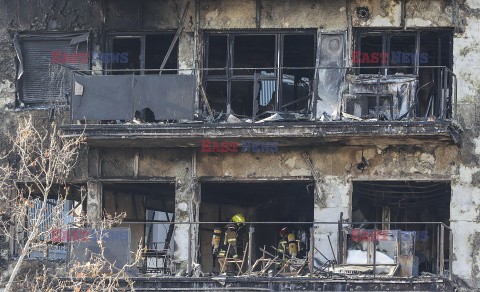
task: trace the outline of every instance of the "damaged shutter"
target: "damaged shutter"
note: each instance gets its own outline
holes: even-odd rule
[[[73,53],[88,53],[88,34],[79,35],[79,34],[72,35],[24,36],[20,38],[21,51],[23,64],[19,65],[23,67],[24,72],[21,76],[19,87],[20,91],[20,101],[26,104],[38,104],[67,103],[70,93],[72,78],[72,70],[89,70],[89,59],[85,64],[79,60],[62,61],[59,63],[52,63],[52,51],[57,51],[68,54],[69,57]]]

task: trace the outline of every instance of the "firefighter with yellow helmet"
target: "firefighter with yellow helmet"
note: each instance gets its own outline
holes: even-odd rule
[[[239,256],[239,249],[242,245],[242,237],[245,224],[245,217],[241,214],[236,214],[230,219],[230,223],[228,223],[225,230],[223,234],[223,243],[222,240],[222,233],[218,227],[214,229],[214,233],[212,241],[213,254],[221,260],[221,258],[229,257],[238,258]]]

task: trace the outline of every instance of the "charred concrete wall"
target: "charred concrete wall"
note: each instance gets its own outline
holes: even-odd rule
[[[321,175],[313,205],[315,221],[337,221],[342,211],[345,219],[351,218],[353,181],[378,180],[449,181],[457,175],[459,151],[456,145],[404,146],[353,147],[320,146],[315,148],[305,147],[290,147],[280,148],[278,153],[203,153],[197,150],[189,149],[182,150],[161,148],[141,149],[123,149],[103,148],[101,160],[102,170],[99,180],[110,181],[122,178],[127,181],[171,181],[173,177],[177,183],[176,198],[177,207],[176,211],[177,221],[193,221],[196,216],[202,216],[204,221],[209,221],[211,209],[210,205],[201,206],[197,182],[259,182],[313,180],[311,171],[303,156],[307,152],[312,160],[316,171]],[[336,243],[337,237],[337,225],[320,225],[315,228],[316,247],[323,253],[331,256],[327,234]],[[176,256],[179,261],[186,260],[189,230],[185,227],[175,233]],[[204,253],[209,249],[208,239],[203,235],[200,242]],[[134,164],[135,156],[139,156],[138,165],[138,176],[134,175]],[[359,170],[358,165],[362,162],[362,156],[368,166]],[[456,212],[456,208],[462,206],[452,202],[452,212]],[[191,167],[196,168],[194,173],[190,172]],[[193,240],[192,249],[198,243]],[[193,158],[197,163],[192,166]],[[197,251],[191,251],[193,256]]]
[[[276,154],[229,154],[209,155],[186,149],[104,149],[100,155],[102,172],[86,172],[86,168],[97,167],[97,163],[86,164],[86,156],[80,164],[79,181],[85,181],[90,175],[97,179],[168,180],[176,182],[176,221],[192,221],[198,218],[199,208],[198,179],[215,178],[229,180],[293,180],[300,177],[312,179],[310,170],[301,154],[307,151],[321,177],[315,203],[315,221],[337,220],[340,212],[350,219],[352,180],[445,180],[452,181],[451,226],[454,230],[454,274],[480,287],[480,249],[478,242],[480,231],[480,195],[479,174],[480,136],[478,132],[478,97],[480,93],[478,74],[480,57],[478,32],[480,12],[480,4],[473,0],[456,1],[453,8],[450,1],[351,0],[341,1],[288,0],[282,1],[262,0],[257,4],[254,0],[228,1],[201,0],[199,4],[199,30],[252,29],[281,29],[312,28],[321,31],[348,31],[351,44],[353,27],[373,28],[410,29],[455,27],[453,60],[454,71],[458,78],[458,121],[463,129],[462,143],[461,147],[437,144],[402,146],[380,145],[373,147],[337,146],[282,149]],[[151,31],[176,29],[187,1],[112,1],[2,0],[0,4],[0,87],[1,126],[0,143],[3,150],[8,147],[6,132],[15,128],[19,118],[32,114],[40,119],[50,119],[50,110],[22,109],[16,98],[16,76],[13,37],[14,33],[91,31],[91,50],[105,51],[106,33],[112,31]],[[192,68],[194,63],[195,2],[189,8],[185,29],[180,38],[178,63],[180,68]],[[188,234],[196,234],[183,225],[176,229],[176,256],[178,262],[184,262],[188,253]],[[318,246],[328,249],[325,234],[335,235],[335,230],[327,227],[315,230]],[[57,110],[56,119],[64,122],[69,113],[65,110]],[[369,17],[363,18],[358,15],[358,8],[368,8]],[[356,167],[362,160],[362,154],[369,165],[361,171]],[[100,69],[102,64],[92,64],[92,69]],[[135,152],[140,153],[135,167]]]

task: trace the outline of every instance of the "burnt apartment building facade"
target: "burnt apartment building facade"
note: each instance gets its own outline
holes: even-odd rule
[[[174,268],[190,272],[196,262],[205,274],[214,270],[211,252],[213,222],[223,222],[239,212],[250,222],[311,222],[306,231],[316,266],[328,259],[347,265],[353,229],[416,231],[413,256],[420,271],[405,271],[406,275],[421,275],[421,271],[480,288],[480,184],[478,115],[476,109],[480,86],[477,76],[480,62],[480,3],[472,0],[436,1],[405,0],[377,1],[264,0],[120,1],[107,0],[51,1],[3,1],[0,7],[0,94],[3,149],[8,145],[6,133],[14,129],[20,118],[32,115],[38,125],[54,120],[60,123],[64,137],[85,135],[87,147],[79,160],[71,183],[86,187],[88,194],[84,208],[90,217],[99,220],[106,214],[126,212],[125,226],[130,228],[132,249],[140,241],[147,245],[157,236],[171,252]],[[252,253],[260,257],[259,247],[276,245],[280,225],[256,225],[251,242]],[[209,224],[165,224],[166,231],[152,236],[155,219],[181,223],[205,222]],[[377,224],[349,225],[350,222],[377,222]]]

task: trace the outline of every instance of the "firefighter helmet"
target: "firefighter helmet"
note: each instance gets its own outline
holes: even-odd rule
[[[284,227],[279,230],[279,235],[281,238],[285,237],[285,236],[288,232],[288,228],[286,227]]]
[[[236,223],[239,226],[244,225],[245,221],[245,219],[243,215],[241,214],[238,214],[234,215],[231,219],[231,221]]]

